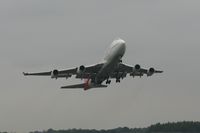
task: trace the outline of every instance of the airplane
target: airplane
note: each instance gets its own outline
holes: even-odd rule
[[[53,79],[62,78],[67,78],[65,79],[72,77],[72,75],[75,75],[75,78],[80,79],[84,79],[84,83],[72,85],[64,86],[61,87],[61,89],[82,89],[87,90],[93,88],[102,88],[106,87],[111,83],[111,79],[116,79],[116,83],[120,83],[121,79],[124,79],[126,76],[128,74],[133,77],[137,76],[142,77],[144,74],[148,76],[147,77],[151,76],[156,73],[161,73],[164,71],[156,70],[152,67],[148,69],[141,68],[139,64],[137,64],[134,66],[129,65],[122,63],[122,57],[124,56],[126,49],[126,45],[125,41],[119,38],[120,39],[117,39],[112,42],[108,52],[101,62],[93,65],[86,66],[82,65],[78,67],[71,68],[64,70],[59,70],[55,69],[51,71],[46,72],[32,73],[27,73],[23,72],[24,76],[49,76]],[[105,80],[106,85],[102,84]]]

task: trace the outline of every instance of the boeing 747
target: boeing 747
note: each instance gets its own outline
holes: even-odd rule
[[[101,62],[93,65],[86,66],[82,65],[78,67],[71,68],[66,70],[54,70],[46,72],[34,73],[22,73],[26,76],[32,75],[35,76],[49,76],[53,79],[62,78],[69,78],[73,76],[71,75],[75,75],[75,78],[82,79],[84,79],[84,83],[72,85],[64,86],[60,87],[63,89],[67,89],[82,88],[86,90],[93,88],[107,87],[107,85],[111,83],[111,79],[116,79],[116,83],[119,83],[121,79],[125,78],[127,74],[128,74],[133,77],[138,76],[140,77],[144,75],[151,76],[156,73],[161,73],[164,71],[156,70],[152,67],[148,69],[141,68],[139,64],[137,64],[133,66],[122,63],[122,57],[124,56],[126,49],[126,45],[125,41],[121,39],[118,39],[113,41],[111,45],[107,54]],[[105,80],[106,85],[102,84]]]

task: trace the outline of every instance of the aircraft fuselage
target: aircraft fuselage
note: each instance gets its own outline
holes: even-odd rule
[[[95,83],[100,84],[105,80],[106,80],[105,77],[109,78],[109,74],[112,73],[121,61],[121,59],[123,56],[126,50],[126,46],[125,41],[121,39],[116,39],[118,40],[113,41],[110,48],[108,53],[107,54],[104,59],[105,63],[101,69],[98,73],[95,80]]]

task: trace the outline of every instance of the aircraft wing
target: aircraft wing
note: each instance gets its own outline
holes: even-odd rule
[[[98,63],[100,64],[89,65],[91,66],[86,66],[84,69],[84,73],[81,75],[78,74],[78,71],[79,67],[76,67],[64,70],[55,70],[46,72],[32,73],[27,73],[23,72],[24,75],[27,76],[51,76],[53,78],[67,78],[72,76],[73,75],[77,75],[76,78],[87,78],[92,76],[90,75],[94,75],[100,70],[104,63]]]
[[[45,72],[31,73],[26,73],[24,72],[22,73],[26,76],[51,76],[52,74],[53,73],[57,75],[57,77],[66,77],[68,75],[69,76],[75,74],[77,70],[77,68],[70,68],[72,69],[62,70],[60,71],[56,70]]]
[[[156,70],[153,68],[148,69],[140,68],[140,65],[138,70],[135,69],[136,66],[133,66],[122,63],[120,63],[118,67],[115,71],[115,73],[117,72],[123,74],[123,73],[130,74],[132,76],[143,76],[145,74],[148,76],[150,76],[155,73],[161,73],[164,71]]]
[[[35,73],[27,73],[23,72],[24,76],[32,75],[35,76],[50,76],[51,75],[51,71],[47,72],[43,72]]]
[[[133,68],[134,70],[135,66],[133,66],[122,63],[120,63],[119,67],[120,71],[125,71],[129,73],[133,72]],[[149,69],[140,68],[139,72],[142,72],[143,74],[147,74],[148,70]],[[156,70],[155,69],[155,73],[161,73],[164,71]]]

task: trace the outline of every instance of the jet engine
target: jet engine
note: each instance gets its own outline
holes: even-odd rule
[[[141,69],[139,68],[141,68],[139,64],[136,64],[133,69],[132,75],[133,73],[133,75]]]
[[[155,73],[155,69],[154,68],[150,68],[147,73],[147,76],[151,76]]]
[[[85,69],[85,67],[86,66],[82,65],[77,69],[77,74],[81,74],[84,73]]]
[[[138,74],[137,71],[138,73],[141,68],[139,64],[136,64],[133,69],[133,72],[129,74],[131,75],[129,76],[133,76],[133,77],[137,75]]]
[[[136,64],[133,70],[133,72],[135,72],[139,71],[141,67],[140,66],[139,64]]]
[[[56,78],[56,80],[59,72],[59,71],[55,69],[56,70],[51,71],[51,78]]]

